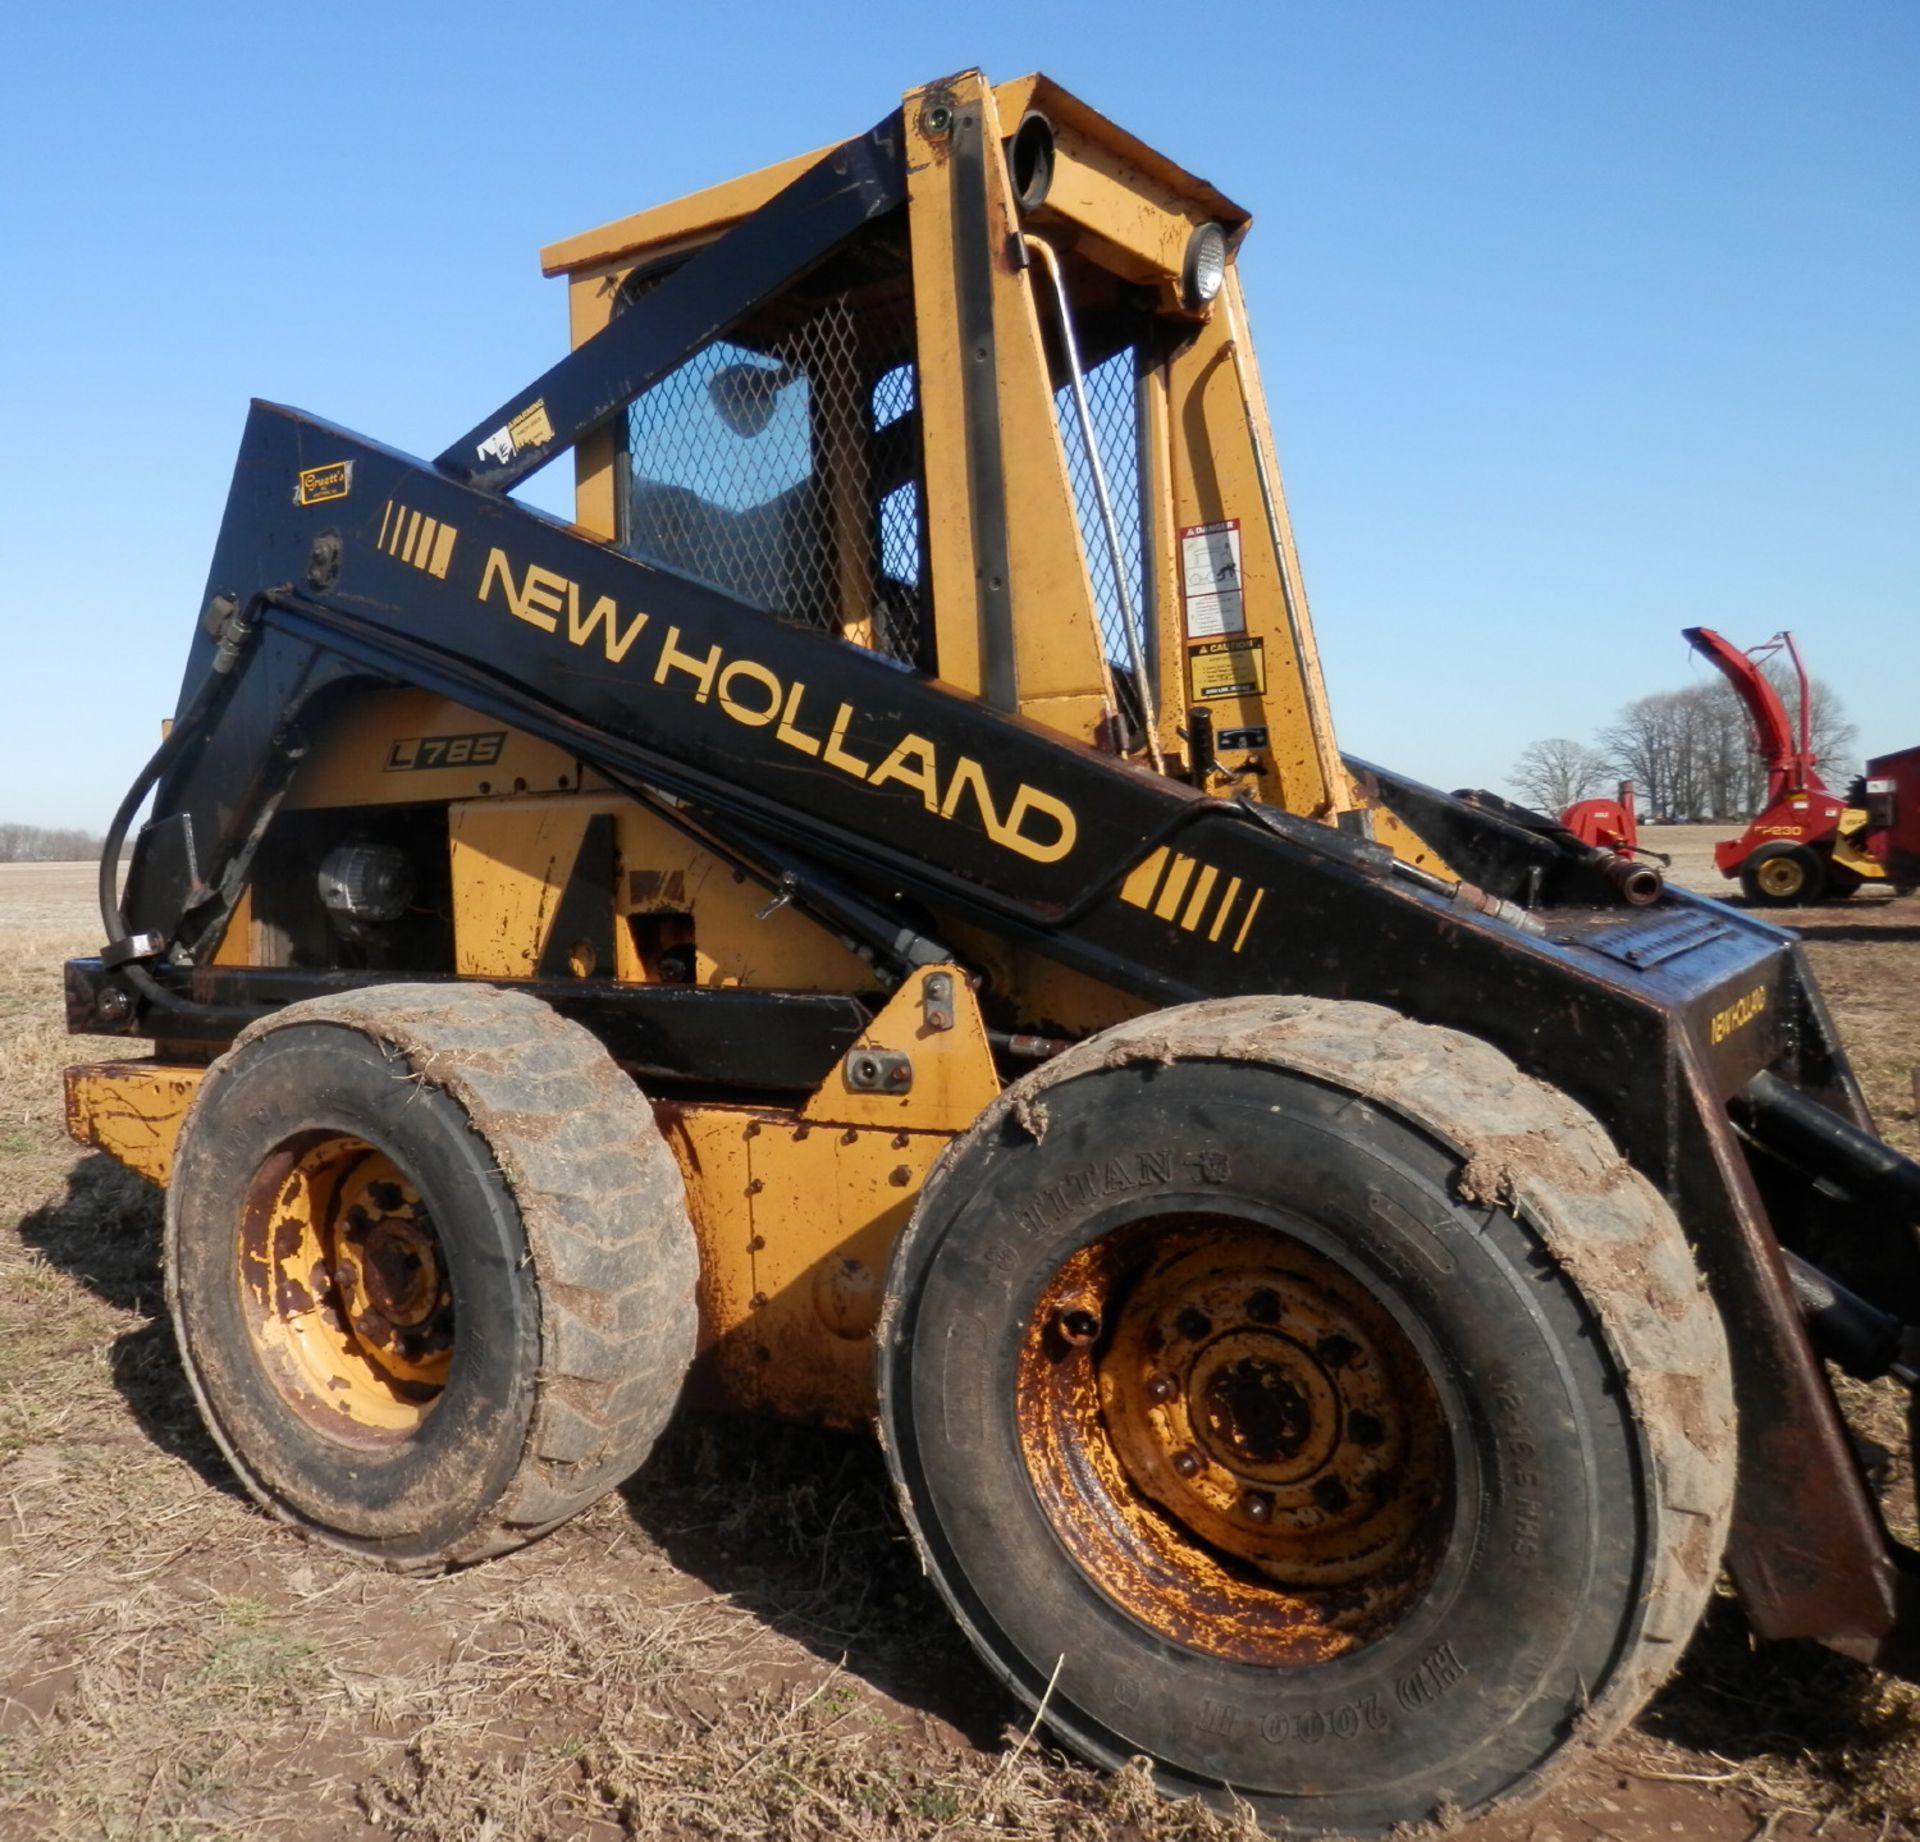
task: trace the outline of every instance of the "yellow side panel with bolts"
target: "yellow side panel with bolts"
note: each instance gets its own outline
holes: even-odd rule
[[[751,1175],[748,1165],[749,1139],[771,1121],[791,1117],[783,1111],[656,1099],[653,1110],[661,1132],[680,1165],[699,1246],[698,1306],[701,1350],[719,1350],[707,1359],[707,1382],[724,1397],[732,1394],[741,1327],[751,1322],[755,1292]],[[755,1373],[748,1362],[745,1379]]]
[[[871,1339],[888,1257],[933,1161],[999,1091],[998,1079],[973,995],[952,967],[930,967],[907,982],[798,1115],[780,1110],[662,1102],[655,1110],[682,1169],[701,1246],[701,1306],[705,1388],[730,1404],[844,1426],[865,1423],[873,1413]],[[863,1064],[905,1054],[911,1062],[911,1083],[904,1093],[862,1088]]]
[[[591,818],[604,813],[615,820],[613,976],[628,983],[660,982],[662,948],[692,944],[692,983],[774,989],[848,991],[869,989],[875,980],[870,965],[795,908],[783,905],[768,912],[770,892],[654,814],[616,794],[588,794],[479,801],[452,807],[449,817],[457,970],[468,977],[522,978],[535,977]],[[608,969],[572,965],[577,977]]]
[[[72,1138],[107,1152],[129,1168],[163,1186],[170,1179],[174,1147],[182,1121],[197,1092],[205,1070],[191,1065],[134,1061],[68,1067],[65,1073],[67,1131]]]
[[[872,1338],[889,1251],[912,1210],[927,1170],[951,1140],[947,1133],[815,1125],[782,1112],[674,1103],[657,1108],[669,1143],[680,1157],[701,1250],[701,1351],[695,1387],[716,1404],[846,1427],[867,1424],[874,1412]]]
[[[771,1123],[749,1141],[756,1293],[752,1318],[738,1333],[724,1369],[741,1405],[771,1410],[783,1416],[844,1426],[868,1425],[874,1412],[872,1338],[891,1247],[910,1215],[928,1169],[950,1142],[949,1133],[812,1125],[803,1121]]]
[[[953,965],[922,968],[895,993],[825,1083],[807,1102],[800,1117],[807,1122],[955,1132],[966,1130],[1001,1089],[983,1021],[963,973]]]

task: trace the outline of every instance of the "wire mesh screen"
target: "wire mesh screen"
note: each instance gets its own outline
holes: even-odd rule
[[[623,543],[633,554],[704,582],[790,622],[821,628],[910,664],[925,665],[929,636],[923,609],[918,420],[912,363],[911,307],[903,275],[764,305],[747,325],[705,347],[631,402],[626,415],[627,487]]]
[[[1127,344],[1085,372],[1084,380],[1089,408],[1120,541],[1128,593],[1137,619],[1145,618],[1145,568],[1140,475],[1136,348]],[[1055,392],[1055,404],[1106,653],[1114,663],[1126,665],[1131,659],[1124,606],[1115,577],[1111,549],[1101,519],[1090,465],[1070,385],[1064,385]]]

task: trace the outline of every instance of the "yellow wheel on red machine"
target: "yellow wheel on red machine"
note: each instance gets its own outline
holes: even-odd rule
[[[1745,860],[1740,872],[1741,887],[1751,903],[1770,906],[1798,906],[1818,902],[1826,892],[1825,864],[1820,856],[1807,846],[1786,842],[1778,842],[1760,847]]]
[[[894,1255],[878,1360],[886,1447],[924,1562],[985,1661],[1064,1743],[1102,1765],[1146,1755],[1168,1792],[1248,1802],[1287,1833],[1373,1836],[1451,1807],[1478,1812],[1533,1793],[1573,1748],[1627,1721],[1675,1661],[1713,1586],[1733,1492],[1733,1404],[1724,1334],[1672,1212],[1579,1108],[1481,1043],[1364,1005],[1263,998],[1197,1004],[1147,1017],[1078,1046],[991,1108],[937,1171]]]

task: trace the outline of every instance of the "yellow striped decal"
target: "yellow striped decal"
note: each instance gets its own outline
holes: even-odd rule
[[[1121,900],[1142,909],[1149,906],[1169,854],[1165,847],[1160,847],[1143,860],[1129,874],[1120,891]]]
[[[1159,846],[1130,871],[1119,890],[1120,899],[1163,920],[1174,921],[1186,932],[1204,933],[1209,942],[1226,943],[1235,954],[1243,950],[1266,892],[1259,887],[1248,888],[1239,876],[1229,876],[1215,901],[1223,876],[1217,867]]]
[[[1264,890],[1256,888],[1253,893],[1244,918],[1234,942],[1233,950],[1236,954],[1241,951],[1250,932],[1255,918],[1264,899]]]
[[[1174,919],[1195,865],[1195,859],[1176,854],[1173,858],[1153,911],[1157,918],[1169,920]]]
[[[446,578],[458,533],[454,527],[389,500],[384,508],[377,544],[379,549],[440,579]]]
[[[1233,910],[1242,887],[1241,879],[1237,876],[1232,878],[1220,904],[1208,933],[1208,941],[1218,941]]]
[[[1192,894],[1180,919],[1180,924],[1186,931],[1196,931],[1206,911],[1208,900],[1218,876],[1218,870],[1212,865],[1201,865],[1199,874],[1194,880]]]

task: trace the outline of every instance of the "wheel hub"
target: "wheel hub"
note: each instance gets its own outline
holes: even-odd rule
[[[1791,857],[1781,856],[1768,859],[1758,866],[1757,877],[1762,887],[1768,894],[1778,897],[1790,897],[1800,892],[1804,879],[1801,865]]]
[[[423,1325],[435,1310],[444,1287],[437,1239],[418,1199],[402,1185],[375,1177],[370,1181],[357,1176],[345,1191],[336,1275],[346,1316],[362,1336],[382,1345],[401,1342],[394,1333]]]
[[[1346,1269],[1297,1240],[1238,1222],[1118,1236],[1073,1257],[1040,1303],[1022,1370],[1020,1421],[1030,1471],[1050,1518],[1087,1570],[1137,1618],[1202,1650],[1258,1661],[1317,1660],[1364,1642],[1389,1626],[1432,1574],[1450,1482],[1447,1436],[1432,1382],[1391,1312]],[[1103,1327],[1091,1346],[1068,1334],[1065,1325],[1089,1317]]]
[[[415,1432],[446,1385],[454,1343],[453,1305],[438,1236],[420,1194],[385,1153],[349,1135],[316,1134],[279,1150],[257,1172],[239,1224],[241,1271],[250,1333],[280,1394],[310,1425],[349,1442],[383,1442]]]
[[[1219,1464],[1242,1475],[1257,1475],[1278,1481],[1305,1455],[1325,1457],[1321,1449],[1334,1434],[1334,1405],[1326,1378],[1304,1351],[1277,1338],[1242,1337],[1223,1339],[1198,1362],[1187,1400],[1188,1416],[1202,1445]]]
[[[1372,1571],[1382,1549],[1404,1543],[1429,1491],[1405,1476],[1411,1434],[1390,1347],[1405,1342],[1389,1317],[1326,1261],[1269,1233],[1210,1235],[1155,1266],[1135,1287],[1098,1371],[1110,1435],[1134,1484],[1209,1542],[1286,1585],[1330,1585]]]

